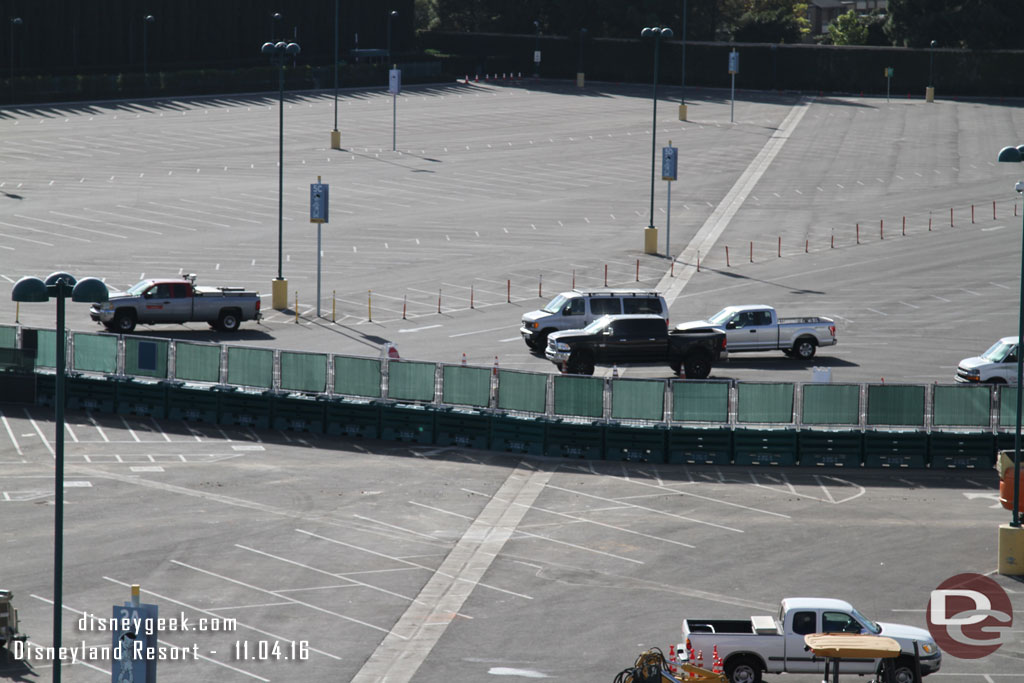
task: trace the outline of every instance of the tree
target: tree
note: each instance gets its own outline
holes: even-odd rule
[[[827,28],[832,43],[836,45],[865,45],[868,37],[868,29],[852,8],[847,12],[837,17],[835,21]]]
[[[801,41],[802,37],[810,31],[810,24],[807,18],[807,3],[793,0],[745,0],[745,12],[740,17],[733,34],[733,39],[742,42],[796,43]]]
[[[973,49],[1011,49],[1020,47],[1020,27],[1024,21],[1024,4],[1016,0],[888,0],[888,19],[885,26],[885,32],[894,44],[919,48],[928,47],[933,39],[941,47],[959,47]]]

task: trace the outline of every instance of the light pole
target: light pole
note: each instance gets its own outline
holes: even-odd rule
[[[282,18],[282,14],[278,12],[273,12],[270,17],[270,30],[271,40],[276,42],[277,29]]]
[[[68,273],[54,272],[44,281],[36,277],[24,277],[17,281],[12,290],[12,300],[16,302],[43,302],[56,298],[56,311],[55,452],[54,588],[53,611],[53,646],[56,652],[60,650],[62,639],[62,591],[63,533],[64,443],[65,360],[66,346],[65,321],[65,299],[70,296],[73,301],[91,303],[108,301],[108,289],[102,281],[96,278],[88,277],[78,281]],[[52,661],[54,682],[59,683],[61,677],[60,658],[56,656]]]
[[[926,89],[926,102],[934,102],[934,83],[933,78],[934,50],[937,45],[937,41],[931,39],[930,44],[930,55],[929,78],[929,83]]]
[[[653,37],[655,42],[654,52],[653,85],[652,95],[653,107],[651,169],[650,214],[649,224],[645,231],[645,253],[652,254],[657,252],[657,230],[653,223],[654,192],[655,182],[656,127],[657,121],[657,92],[660,38],[671,39],[674,34],[670,28],[650,27],[642,29],[641,38]]]
[[[681,48],[681,84],[679,114],[679,120],[683,121],[687,121],[687,106],[685,100],[685,74],[686,40],[687,34],[686,30],[687,22],[687,0],[683,0],[682,19]]]
[[[272,64],[278,65],[279,79],[279,204],[278,229],[278,278],[272,282],[272,307],[277,310],[287,309],[287,281],[283,278],[282,267],[283,237],[283,109],[284,65],[287,58],[299,54],[301,49],[297,43],[287,43],[280,41],[276,43],[267,42],[262,45],[261,52],[270,57]]]
[[[390,66],[392,63],[391,44],[392,30],[392,20],[398,16],[398,12],[393,10],[388,13],[387,28],[387,61]]]
[[[155,21],[155,17],[152,15],[146,15],[143,20],[143,61],[144,83],[143,82],[144,91],[148,89],[148,26]]]
[[[1017,363],[1016,382],[1016,414],[1015,425],[1012,512],[1011,522],[1008,529],[1000,528],[1000,552],[999,569],[1000,573],[1013,573],[1018,574],[1024,572],[1024,568],[1018,566],[1012,571],[1004,571],[1004,559],[1008,554],[1020,557],[1019,553],[1004,552],[1004,543],[1008,549],[1024,550],[1024,529],[1021,528],[1020,512],[1021,436],[1022,410],[1021,391],[1024,384],[1024,355],[1021,344],[1024,339],[1024,247],[1022,247],[1021,258],[1021,276],[1018,321]],[[1011,162],[1020,163],[1024,158],[1024,145],[1004,147],[999,153],[997,158],[998,162]],[[1024,182],[1018,182],[1015,188],[1018,193],[1024,193]],[[1007,564],[1013,562],[1012,558]]]
[[[334,7],[334,127],[331,133],[331,145],[332,149],[340,149],[340,132],[338,129],[338,99],[339,77],[339,0],[335,0]]]
[[[534,20],[535,32],[535,48],[534,57],[535,71],[533,75],[534,78],[539,78],[540,54],[539,40],[540,36],[540,24],[539,20]]]
[[[584,87],[585,83],[584,58],[584,41],[588,32],[586,28],[581,28],[580,31],[578,70],[577,75],[577,87]]]
[[[10,74],[9,83],[10,81],[11,102],[14,102],[15,85],[14,82],[15,48],[15,26],[22,26],[23,20],[19,17],[13,17],[10,21],[10,65],[9,63]]]

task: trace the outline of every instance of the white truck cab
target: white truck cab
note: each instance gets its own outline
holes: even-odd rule
[[[1016,384],[1016,380],[1018,345],[1018,336],[1001,338],[986,351],[979,356],[966,358],[959,362],[955,378],[957,382],[968,383]]]
[[[557,295],[541,309],[524,314],[520,331],[528,348],[543,352],[549,334],[556,331],[581,329],[605,315],[640,314],[653,314],[668,319],[668,307],[663,297],[657,291],[633,290],[596,290],[590,291],[574,289]]]

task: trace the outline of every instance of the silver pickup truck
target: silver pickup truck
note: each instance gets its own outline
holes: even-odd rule
[[[818,346],[831,346],[837,344],[835,322],[829,318],[815,316],[779,318],[774,308],[764,305],[728,306],[705,321],[695,321],[679,324],[675,329],[683,331],[708,327],[720,328],[726,330],[729,353],[775,350],[781,350],[785,355],[806,360],[812,358]]]
[[[237,331],[242,321],[260,319],[260,298],[258,292],[247,291],[240,287],[195,287],[195,275],[187,274],[178,279],[149,279],[141,281],[122,293],[111,293],[107,302],[93,304],[90,310],[91,319],[102,324],[109,330],[121,333],[130,333],[139,324],[181,323],[193,321],[207,322],[211,327],[229,332]]]

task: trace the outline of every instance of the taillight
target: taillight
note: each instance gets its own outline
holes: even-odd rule
[[[721,346],[722,350],[725,350],[727,346],[727,337],[723,337],[721,342]]]
[[[256,311],[258,312],[260,311],[261,301],[258,297],[256,303]]]
[[[835,337],[835,327],[836,326],[832,325],[828,327],[830,328],[829,329],[831,336]]]

